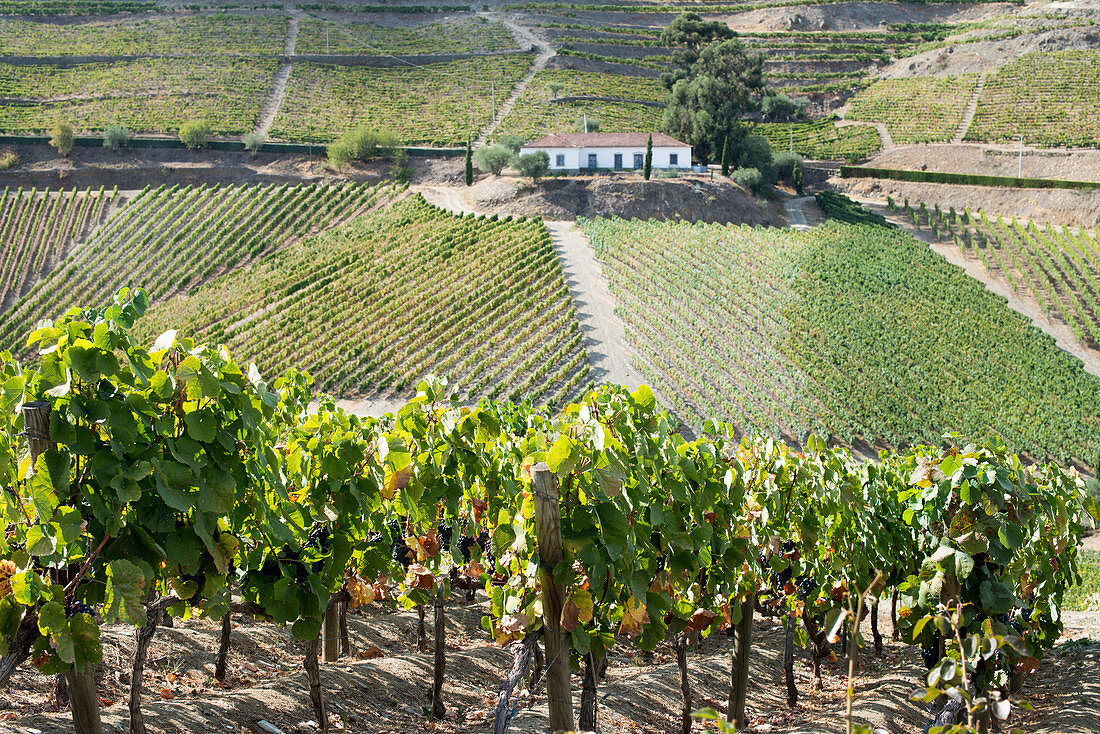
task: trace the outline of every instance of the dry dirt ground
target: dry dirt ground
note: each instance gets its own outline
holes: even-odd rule
[[[1039,189],[1010,189],[960,185],[917,183],[870,179],[849,179],[831,178],[828,186],[856,198],[885,202],[890,196],[900,203],[907,198],[914,206],[923,201],[928,205],[939,204],[941,208],[953,207],[957,210],[968,208],[975,212],[979,209],[1006,217],[1030,218],[1036,221],[1094,229],[1100,226],[1100,191],[1049,190]]]
[[[439,732],[470,734],[491,730],[497,690],[512,657],[508,651],[492,645],[478,626],[486,604],[481,601],[448,603],[446,698],[448,717],[433,724],[423,713],[432,674],[432,653],[416,651],[416,612],[388,612],[377,607],[348,615],[354,655],[320,669],[333,724],[347,731],[380,734]],[[143,710],[151,732],[251,732],[262,718],[288,734],[316,732],[302,668],[303,645],[273,625],[235,616],[228,682],[220,684],[211,678],[219,626],[213,621],[177,621],[175,628],[159,630],[151,645],[144,680]],[[752,732],[843,732],[845,661],[824,666],[824,689],[812,693],[810,664],[800,649],[795,660],[800,704],[788,710],[782,696],[780,657],[783,629],[771,619],[756,620],[748,708]],[[678,676],[671,647],[662,644],[650,657],[638,652],[622,638],[612,652],[606,679],[600,684],[600,730],[659,734],[676,731],[681,702]],[[1030,733],[1086,734],[1100,731],[1100,708],[1093,705],[1100,690],[1100,643],[1070,642],[1050,653],[1041,671],[1030,679],[1023,693],[1038,711],[1016,713],[1011,723]],[[921,731],[925,720],[922,706],[907,700],[923,673],[918,650],[889,640],[889,615],[883,612],[886,647],[881,658],[865,648],[855,684],[854,718],[896,733]],[[23,668],[0,698],[0,731],[69,732],[70,716],[53,702],[52,680]],[[125,703],[134,631],[112,626],[105,631],[105,664],[95,668],[107,731],[125,731],[128,725]],[[688,656],[695,707],[712,706],[722,711],[728,694],[730,638],[716,632]],[[527,696],[512,723],[512,732],[538,732],[546,726],[545,690],[539,685]],[[1069,614],[1065,641],[1100,637],[1100,614]],[[580,691],[580,677],[574,676],[574,691]]]

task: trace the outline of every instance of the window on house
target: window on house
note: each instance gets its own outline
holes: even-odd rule
[[[565,166],[565,154],[557,154],[555,158],[555,166],[560,168]]]
[[[678,154],[669,154],[669,162],[670,166],[674,166],[678,165]]]

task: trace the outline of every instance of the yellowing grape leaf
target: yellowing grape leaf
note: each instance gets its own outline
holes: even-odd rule
[[[691,616],[687,629],[694,631],[703,631],[711,626],[717,616],[715,612],[705,609],[697,609]]]
[[[637,603],[635,599],[631,597],[626,604],[618,633],[627,635],[632,638],[636,638],[641,635],[643,625],[649,623],[650,619],[646,610],[646,605]]]
[[[590,622],[593,617],[593,600],[590,592],[586,590],[579,590],[570,595],[562,609],[561,618],[561,624],[564,630],[571,633],[578,625]]]
[[[406,588],[416,588],[430,590],[434,584],[434,576],[427,568],[417,562],[409,566],[405,582]]]

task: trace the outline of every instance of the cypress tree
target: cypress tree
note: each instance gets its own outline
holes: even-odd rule
[[[647,147],[644,162],[644,179],[649,180],[651,175],[652,165],[652,149],[653,145],[651,133],[647,142]]]
[[[472,151],[471,144],[468,140],[465,161],[465,186],[472,186],[474,178],[473,172]]]
[[[721,172],[723,176],[728,176],[731,168],[731,154],[728,135],[724,143],[721,161]]]

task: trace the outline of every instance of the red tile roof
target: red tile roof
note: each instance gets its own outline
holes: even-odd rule
[[[582,148],[605,147],[646,147],[650,133],[565,133],[563,134],[551,134],[537,140],[527,143],[522,147],[529,148]],[[653,133],[653,146],[658,147],[689,147],[687,144],[662,133]]]

